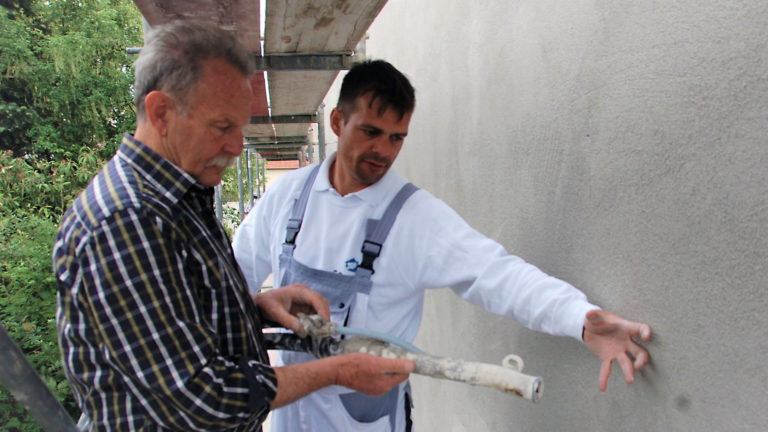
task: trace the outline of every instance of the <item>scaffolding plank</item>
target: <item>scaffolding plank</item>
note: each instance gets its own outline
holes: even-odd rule
[[[272,115],[285,115],[299,113],[315,113],[323,98],[338,75],[339,71],[281,71],[279,72],[268,72],[269,88],[271,103]]]
[[[278,2],[267,2],[264,54],[308,53],[352,53],[370,25],[386,3],[386,0],[365,0],[355,1],[317,0],[309,2],[305,0],[289,0]],[[315,113],[339,72],[333,71],[267,71],[272,116],[300,113]],[[291,136],[302,130],[306,133],[311,124],[299,125],[276,125],[277,136]]]
[[[377,15],[386,4],[386,0],[284,0],[267,2],[264,48],[263,54],[275,55],[288,54],[327,54],[331,53],[351,55]],[[133,0],[150,26],[154,26],[181,19],[210,21],[231,32],[255,55],[262,56],[260,36],[260,0]],[[251,116],[265,116],[310,115],[315,113],[338,74],[338,70],[271,70],[257,73],[251,81],[254,92],[254,100],[251,110]],[[290,124],[249,124],[244,129],[244,136],[277,141],[282,137],[306,136],[311,123]],[[271,106],[267,107],[267,90]]]
[[[364,35],[368,28],[385,4],[387,0],[316,0],[312,1],[300,0],[288,0],[276,2],[267,2],[265,38],[265,53],[308,53],[331,52],[351,52]]]
[[[308,137],[308,130],[311,124],[309,123],[296,123],[292,124],[275,124],[275,128],[277,137],[297,137],[299,136]]]
[[[211,21],[226,30],[233,31],[237,37],[251,53],[261,53],[260,34],[259,0],[221,0],[217,1],[205,0],[133,0],[144,17],[151,26],[155,26],[178,20]]]
[[[276,137],[273,125],[269,124],[247,124],[243,129],[243,134],[245,138],[254,137],[262,137],[275,139],[275,135]]]

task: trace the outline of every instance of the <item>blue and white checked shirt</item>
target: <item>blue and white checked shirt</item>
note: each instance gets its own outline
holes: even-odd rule
[[[276,392],[276,378],[263,348],[260,320],[230,246],[229,239],[212,211],[213,189],[200,186],[193,178],[126,133],[118,152],[65,213],[53,252],[53,263],[58,282],[57,319],[64,368],[82,411],[97,430],[155,431],[174,430],[259,430]]]

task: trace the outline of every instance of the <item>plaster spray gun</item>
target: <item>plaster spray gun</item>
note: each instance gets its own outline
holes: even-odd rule
[[[344,327],[325,321],[320,315],[307,315],[299,313],[298,317],[304,331],[300,333],[264,333],[268,349],[286,350],[310,353],[319,358],[343,354],[361,352],[387,358],[403,358],[412,360],[415,364],[414,373],[427,376],[495,388],[507,393],[511,393],[535,403],[540,400],[543,386],[541,377],[522,374],[523,362],[519,356],[511,354],[504,358],[501,365],[473,362],[430,355],[410,344],[392,336],[368,330]],[[349,336],[342,339],[340,335]]]

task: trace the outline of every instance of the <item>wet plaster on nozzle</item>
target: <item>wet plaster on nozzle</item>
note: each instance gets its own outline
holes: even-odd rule
[[[387,358],[404,358],[412,360],[415,364],[414,373],[441,379],[463,382],[468,384],[495,388],[504,392],[513,394],[536,403],[541,399],[543,388],[543,381],[541,377],[522,374],[523,362],[521,358],[513,354],[507,355],[501,365],[496,365],[435,356],[423,353],[418,353],[394,346],[391,343],[370,337],[355,336],[333,342],[330,347],[330,355],[336,355],[360,352]],[[307,316],[299,316],[307,336],[317,341],[340,333],[335,325],[325,321],[317,315]],[[357,328],[358,333],[363,331]]]

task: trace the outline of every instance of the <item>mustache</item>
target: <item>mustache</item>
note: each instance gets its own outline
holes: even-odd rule
[[[209,161],[206,165],[206,168],[211,167],[217,167],[228,168],[236,165],[237,157],[223,156],[217,156]]]

